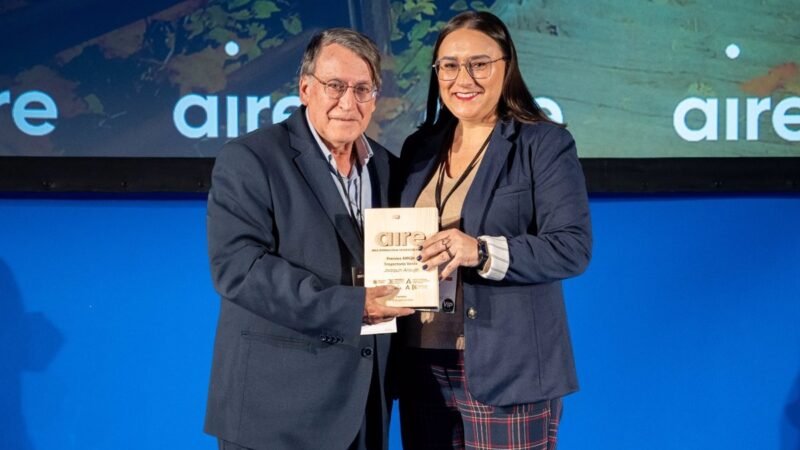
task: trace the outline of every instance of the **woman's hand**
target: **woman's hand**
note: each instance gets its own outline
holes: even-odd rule
[[[460,266],[469,267],[475,267],[479,261],[477,245],[477,239],[466,234],[457,229],[450,229],[436,233],[423,242],[418,260],[424,263],[423,270],[434,270],[446,264],[440,273],[439,279],[445,279]]]

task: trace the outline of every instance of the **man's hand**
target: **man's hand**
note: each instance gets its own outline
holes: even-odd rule
[[[366,324],[374,324],[388,321],[396,317],[408,316],[412,314],[416,311],[410,308],[394,307],[385,306],[385,302],[398,294],[399,288],[392,286],[386,285],[366,288],[366,299],[362,322]]]

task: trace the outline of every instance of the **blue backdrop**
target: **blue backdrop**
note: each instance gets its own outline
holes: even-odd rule
[[[567,399],[559,447],[565,449],[800,449],[800,196],[710,198],[683,197],[592,198],[596,245],[588,273],[566,284],[568,306],[582,390]],[[15,199],[0,199],[0,448],[9,450],[178,449],[214,449],[215,442],[201,432],[218,300],[210,284],[205,251],[204,199]]]

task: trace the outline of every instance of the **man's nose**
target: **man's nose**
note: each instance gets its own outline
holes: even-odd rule
[[[354,107],[356,102],[354,88],[350,87],[347,87],[342,95],[339,99],[338,105],[343,109],[350,109]]]

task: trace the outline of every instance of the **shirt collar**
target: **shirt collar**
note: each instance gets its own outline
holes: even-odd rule
[[[354,142],[356,153],[360,167],[365,167],[373,155],[373,151],[369,143],[364,134],[361,134],[358,139]],[[305,118],[310,130],[320,149],[328,162],[336,169],[337,169],[335,160],[332,153],[322,140],[309,119],[308,109],[305,107]]]

